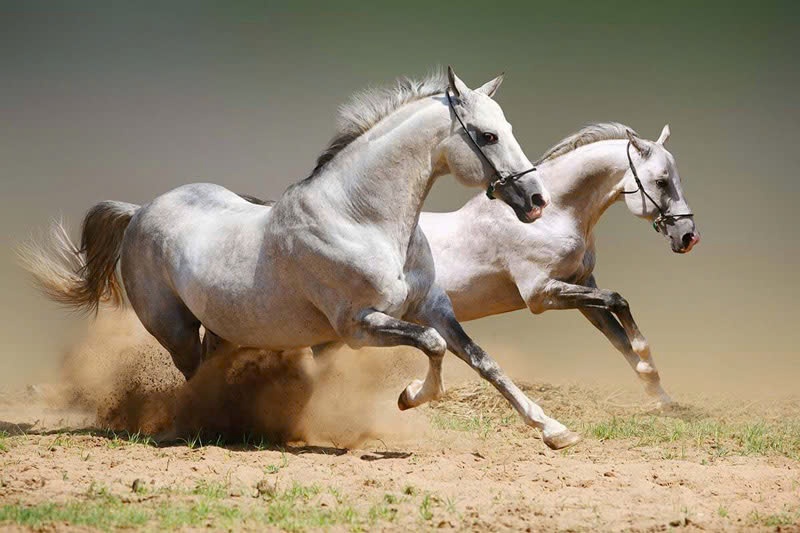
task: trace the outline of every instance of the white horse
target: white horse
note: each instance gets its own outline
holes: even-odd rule
[[[662,406],[672,401],[663,389],[647,343],[633,319],[627,301],[616,292],[598,288],[593,273],[595,263],[594,226],[609,206],[623,200],[632,214],[653,222],[655,228],[667,238],[674,253],[688,253],[700,238],[683,192],[674,157],[664,146],[670,134],[669,127],[665,125],[657,142],[643,140],[624,125],[611,123],[590,126],[565,139],[549,150],[537,163],[537,173],[550,193],[552,201],[540,221],[531,225],[518,224],[503,206],[479,194],[459,210],[449,213],[422,213],[420,224],[430,243],[436,267],[437,282],[449,295],[458,320],[465,321],[525,308],[536,314],[552,309],[577,309],[611,341],[641,378],[647,392]]]
[[[220,186],[205,184],[186,185],[165,194],[142,207],[118,202],[102,202],[85,216],[80,250],[71,244],[60,227],[61,243],[54,251],[33,246],[24,256],[44,291],[55,299],[78,308],[95,309],[101,299],[120,304],[122,282],[131,305],[147,330],[165,347],[188,380],[206,355],[221,345],[252,347],[287,352],[341,340],[352,347],[411,345],[429,357],[429,370],[425,380],[414,380],[397,400],[401,409],[417,406],[442,395],[441,362],[447,347],[493,384],[529,424],[541,429],[544,442],[553,449],[577,443],[579,436],[548,416],[504,375],[496,363],[467,336],[457,321],[446,294],[434,284],[435,272],[429,246],[418,226],[422,203],[436,178],[450,172],[464,185],[486,187],[511,207],[519,220],[530,223],[540,216],[548,198],[499,107],[491,98],[501,83],[501,76],[472,91],[448,68],[448,78],[437,74],[421,82],[401,81],[394,90],[364,92],[342,109],[340,128],[309,178],[289,188],[270,209],[250,203]],[[207,330],[202,342],[198,330],[201,325]],[[114,270],[120,260],[121,282]]]

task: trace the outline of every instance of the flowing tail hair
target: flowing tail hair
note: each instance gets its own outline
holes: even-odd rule
[[[80,248],[76,247],[70,239],[61,221],[54,221],[47,235],[41,242],[31,241],[20,246],[17,252],[23,267],[31,273],[38,288],[52,300],[78,311],[96,313],[101,302],[117,307],[124,305],[124,290],[116,268],[120,255],[123,236],[129,223],[139,206],[121,202],[105,201],[97,204],[89,210],[83,221]]]

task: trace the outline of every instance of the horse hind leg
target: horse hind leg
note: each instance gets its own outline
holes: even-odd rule
[[[202,338],[202,361],[206,361],[214,357],[232,352],[237,346],[219,336],[207,328],[206,327]]]
[[[130,304],[144,327],[170,354],[175,365],[188,381],[193,376],[202,361],[202,348],[199,334],[200,322],[176,293],[165,269],[166,261],[159,253],[144,253],[153,247],[152,236],[143,235],[138,223],[128,227],[122,247],[120,267],[125,290]]]
[[[175,365],[188,381],[194,374],[202,361],[203,351],[199,334],[200,322],[180,300],[171,295],[168,297],[162,296],[155,306],[153,301],[149,301],[145,313],[136,305],[133,297],[131,301],[138,316],[147,331],[163,346],[168,350]]]
[[[199,335],[200,322],[193,318],[189,319],[185,316],[175,317],[164,317],[163,321],[156,333],[151,332],[156,338],[169,352],[175,365],[188,381],[194,375],[202,360],[202,347]]]

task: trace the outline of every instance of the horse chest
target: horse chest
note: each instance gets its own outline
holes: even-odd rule
[[[341,302],[346,291],[348,305],[354,308],[370,307],[395,317],[402,317],[410,307],[426,295],[434,279],[433,265],[428,249],[414,238],[407,252],[386,239],[383,234],[367,228],[354,228],[351,234],[338,236],[334,246],[328,245],[319,248],[324,252],[317,254],[318,267],[316,271],[320,278],[321,293],[314,301],[324,307],[332,301]],[[361,237],[354,239],[353,234]]]
[[[560,259],[552,263],[549,274],[551,278],[571,283],[580,283],[592,273],[595,263],[594,249],[586,245],[583,239],[562,239],[556,256]]]
[[[560,232],[543,233],[530,243],[529,261],[536,269],[544,271],[551,279],[561,279],[570,278],[580,273],[584,266],[584,262],[587,250],[586,242],[581,236],[573,232],[559,231]]]
[[[408,310],[425,297],[429,290],[434,278],[433,272],[415,265],[405,264],[403,269],[399,269],[393,264],[383,264],[384,269],[377,268],[368,272],[361,272],[364,277],[364,281],[370,288],[369,292],[374,292],[377,296],[371,304],[380,311],[395,317],[402,318]]]
[[[587,247],[581,255],[580,260],[577,265],[565,274],[558,278],[555,278],[567,282],[577,284],[583,284],[588,277],[592,274],[595,264],[595,257],[594,250]]]

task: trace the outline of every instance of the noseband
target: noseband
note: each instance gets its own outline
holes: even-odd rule
[[[661,207],[648,193],[643,186],[631,157],[630,149],[631,145],[630,140],[627,144],[626,151],[629,165],[637,185],[637,189],[632,191],[627,191],[623,190],[621,194],[634,194],[641,191],[649,201],[655,206],[660,215],[653,221],[653,227],[656,231],[661,233],[665,232],[665,226],[669,223],[682,218],[691,218],[695,215],[691,213],[677,214],[667,214]]]
[[[467,137],[484,160],[494,172],[493,177],[486,190],[486,194],[489,199],[495,199],[494,194],[496,188],[503,187],[507,184],[515,181],[523,176],[536,170],[536,167],[534,166],[527,170],[510,175],[502,176],[493,163],[483,151],[475,139],[470,134],[464,123],[456,111],[454,104],[450,95],[449,88],[445,92],[449,106]]]

